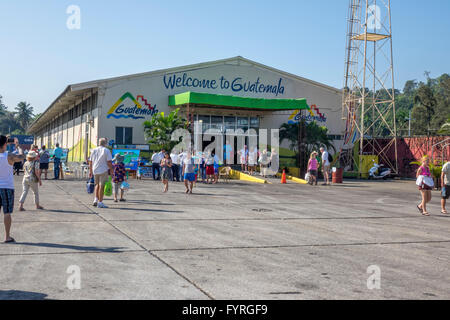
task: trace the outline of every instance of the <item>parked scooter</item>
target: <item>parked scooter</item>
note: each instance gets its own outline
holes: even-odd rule
[[[382,179],[386,180],[391,177],[391,169],[389,168],[384,168],[384,166],[382,163],[381,165],[376,163],[375,160],[371,160],[373,161],[373,166],[369,171],[369,180],[372,179]],[[378,170],[378,175],[377,173]]]

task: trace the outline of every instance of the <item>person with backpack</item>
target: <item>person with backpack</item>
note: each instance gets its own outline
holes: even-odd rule
[[[41,210],[45,209],[39,204],[39,193],[38,189],[42,184],[40,176],[41,176],[39,159],[37,161],[37,153],[34,151],[30,151],[26,157],[27,160],[24,165],[24,177],[22,183],[23,187],[23,191],[19,201],[19,211],[25,211],[24,207],[24,203],[30,188],[34,194],[34,202],[37,210]]]
[[[326,148],[321,147],[320,149],[322,160],[322,169],[324,177],[324,183],[321,185],[330,185],[329,177],[330,167],[332,160],[333,160],[330,154],[324,149]],[[331,158],[331,162],[330,160]]]
[[[41,173],[44,173],[45,180],[47,180],[47,177],[49,165],[50,156],[48,151],[46,150],[46,146],[44,145],[41,150],[40,155],[39,161],[40,163],[40,169]]]

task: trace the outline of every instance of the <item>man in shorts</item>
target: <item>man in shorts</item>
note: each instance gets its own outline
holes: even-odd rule
[[[44,173],[45,179],[46,181],[47,179],[49,165],[49,161],[50,157],[49,153],[46,149],[46,145],[42,146],[41,152],[39,153],[40,157],[39,160],[41,173]]]
[[[3,209],[4,216],[5,236],[5,243],[12,243],[16,241],[10,236],[10,231],[12,223],[11,213],[13,213],[14,203],[14,191],[13,168],[14,162],[24,161],[24,155],[22,150],[19,146],[18,138],[14,138],[14,142],[6,136],[0,135],[0,210]],[[11,144],[14,143],[19,154],[7,153],[7,144]]]
[[[442,195],[441,204],[441,213],[445,214],[449,214],[446,210],[446,202],[450,197],[450,162],[446,162],[443,166],[442,168],[441,179]]]
[[[320,149],[322,161],[322,169],[324,177],[324,183],[321,185],[330,185],[329,178],[330,167],[329,156],[328,152],[322,147]]]
[[[95,198],[92,206],[96,206],[99,208],[108,208],[103,202],[104,192],[105,185],[108,180],[109,176],[113,173],[112,158],[112,154],[107,147],[106,149],[107,141],[104,137],[99,140],[99,147],[92,150],[89,162],[90,178],[94,177],[95,189]]]

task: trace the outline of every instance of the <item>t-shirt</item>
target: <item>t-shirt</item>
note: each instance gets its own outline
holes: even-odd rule
[[[57,158],[61,159],[63,156],[63,151],[62,149],[58,147],[58,149],[57,147],[54,151],[54,155],[56,159]]]
[[[171,160],[172,158],[172,163],[176,165],[180,164],[179,163],[179,156],[180,155],[174,153],[170,154],[170,156]]]
[[[322,154],[322,162],[324,166],[329,166],[330,164],[328,158],[328,152],[326,151],[325,150]]]
[[[46,149],[45,151],[41,151],[40,156],[40,163],[49,163],[49,157],[50,159],[49,153]]]
[[[444,174],[444,184],[446,185],[450,185],[450,162],[446,162],[448,163],[445,163],[442,169],[442,171]]]
[[[112,156],[110,150],[105,147],[100,146],[92,150],[92,152],[90,158],[91,163],[92,161],[92,166],[93,174],[96,175],[103,174],[109,170],[108,161],[112,161]]]
[[[40,162],[35,160],[33,161],[26,161],[23,168],[24,170],[24,176],[23,181],[33,182],[37,182],[36,171],[40,169],[39,163]]]
[[[214,157],[210,155],[210,157],[209,155],[206,161],[206,165],[209,166],[214,165]]]
[[[194,165],[194,160],[193,158],[187,159],[189,158],[184,158],[183,161],[184,167],[185,165],[184,173],[194,173],[194,169],[195,163]]]

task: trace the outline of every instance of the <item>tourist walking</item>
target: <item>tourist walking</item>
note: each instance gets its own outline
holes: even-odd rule
[[[167,151],[164,155],[164,157],[161,161],[161,171],[162,181],[164,185],[163,193],[164,192],[165,194],[168,190],[169,186],[169,181],[171,177],[171,173],[172,169],[171,170],[172,165],[172,161]]]
[[[420,193],[421,193],[422,201],[417,207],[420,213],[425,216],[430,216],[425,205],[431,201],[432,196],[431,192],[434,186],[434,182],[431,176],[429,165],[429,159],[427,155],[422,158],[422,164],[417,171],[416,175],[417,179],[416,184],[418,185]]]
[[[206,156],[205,165],[206,163],[206,179],[207,177],[206,183],[208,184],[212,184],[214,181],[214,155],[209,152],[208,152]]]
[[[180,157],[177,152],[176,150],[172,150],[170,157],[172,161],[172,180],[175,181],[179,182],[180,180],[180,161],[179,163]]]
[[[110,151],[107,147],[107,141],[104,137],[99,140],[99,147],[92,150],[91,155],[89,161],[89,176],[90,178],[94,177],[95,189],[95,196],[93,206],[97,206],[99,208],[108,208],[103,202],[105,185],[108,180],[109,175],[113,173],[112,156]]]
[[[27,160],[24,165],[24,175],[22,183],[23,189],[22,194],[19,200],[19,211],[25,211],[24,207],[24,203],[28,194],[29,190],[31,189],[34,195],[34,201],[36,209],[40,210],[44,209],[39,203],[39,186],[42,186],[41,177],[40,167],[40,163],[37,157],[37,153],[34,151],[30,151],[26,157]]]
[[[315,151],[313,151],[310,156],[310,158],[308,162],[308,171],[312,179],[310,184],[313,185],[313,184],[317,185],[318,183],[318,162],[316,158],[317,154],[317,152]]]
[[[328,151],[324,150],[326,149],[322,147],[320,148],[322,163],[322,170],[324,177],[324,183],[321,185],[330,185],[329,179],[330,165],[329,159],[329,155]]]
[[[54,179],[57,180],[60,178],[61,162],[62,157],[63,159],[63,151],[60,147],[59,143],[56,143],[56,147],[54,151],[53,158],[52,156],[54,163]]]
[[[183,161],[186,156],[187,152],[183,150],[178,156],[179,169],[179,173],[180,181],[183,182],[184,182],[183,167]]]
[[[241,166],[241,171],[244,172],[248,171],[247,163],[248,159],[248,150],[246,145],[244,145],[243,149],[239,150],[238,153]]]
[[[24,156],[23,151],[19,146],[18,138],[12,139],[5,137],[7,136],[0,135],[0,210],[3,209],[4,216],[5,238],[5,243],[11,243],[16,241],[11,237],[10,233],[12,222],[11,214],[13,213],[14,205],[14,189],[13,166],[15,162],[24,161]],[[17,151],[18,149],[18,154],[8,153],[7,150],[7,145],[14,143]]]
[[[442,186],[441,193],[442,198],[441,201],[441,213],[444,214],[448,214],[448,213],[446,209],[446,202],[450,197],[450,162],[446,162],[443,166],[442,168],[441,179],[441,188]]]
[[[259,158],[260,168],[260,174],[264,179],[266,176],[267,172],[267,168],[270,160],[266,149],[264,149],[261,153]]]
[[[248,168],[250,175],[253,175],[256,170],[256,166],[258,161],[258,151],[256,147],[251,147],[248,154]]]
[[[46,150],[46,146],[44,145],[41,150],[39,159],[41,175],[43,172],[44,176],[44,179],[47,180],[48,171],[49,165],[50,156],[48,150]]]
[[[123,202],[126,201],[123,196],[124,196],[124,189],[120,187],[124,181],[127,181],[126,170],[124,162],[125,157],[119,153],[117,153],[114,158],[113,161],[113,172],[112,176],[113,194],[114,202],[118,202],[119,201]],[[118,199],[119,189],[120,191],[120,199]]]
[[[191,153],[187,151],[186,155],[183,160],[183,171],[184,181],[186,189],[186,193],[192,194],[193,184],[195,180],[195,167],[196,165]]]

